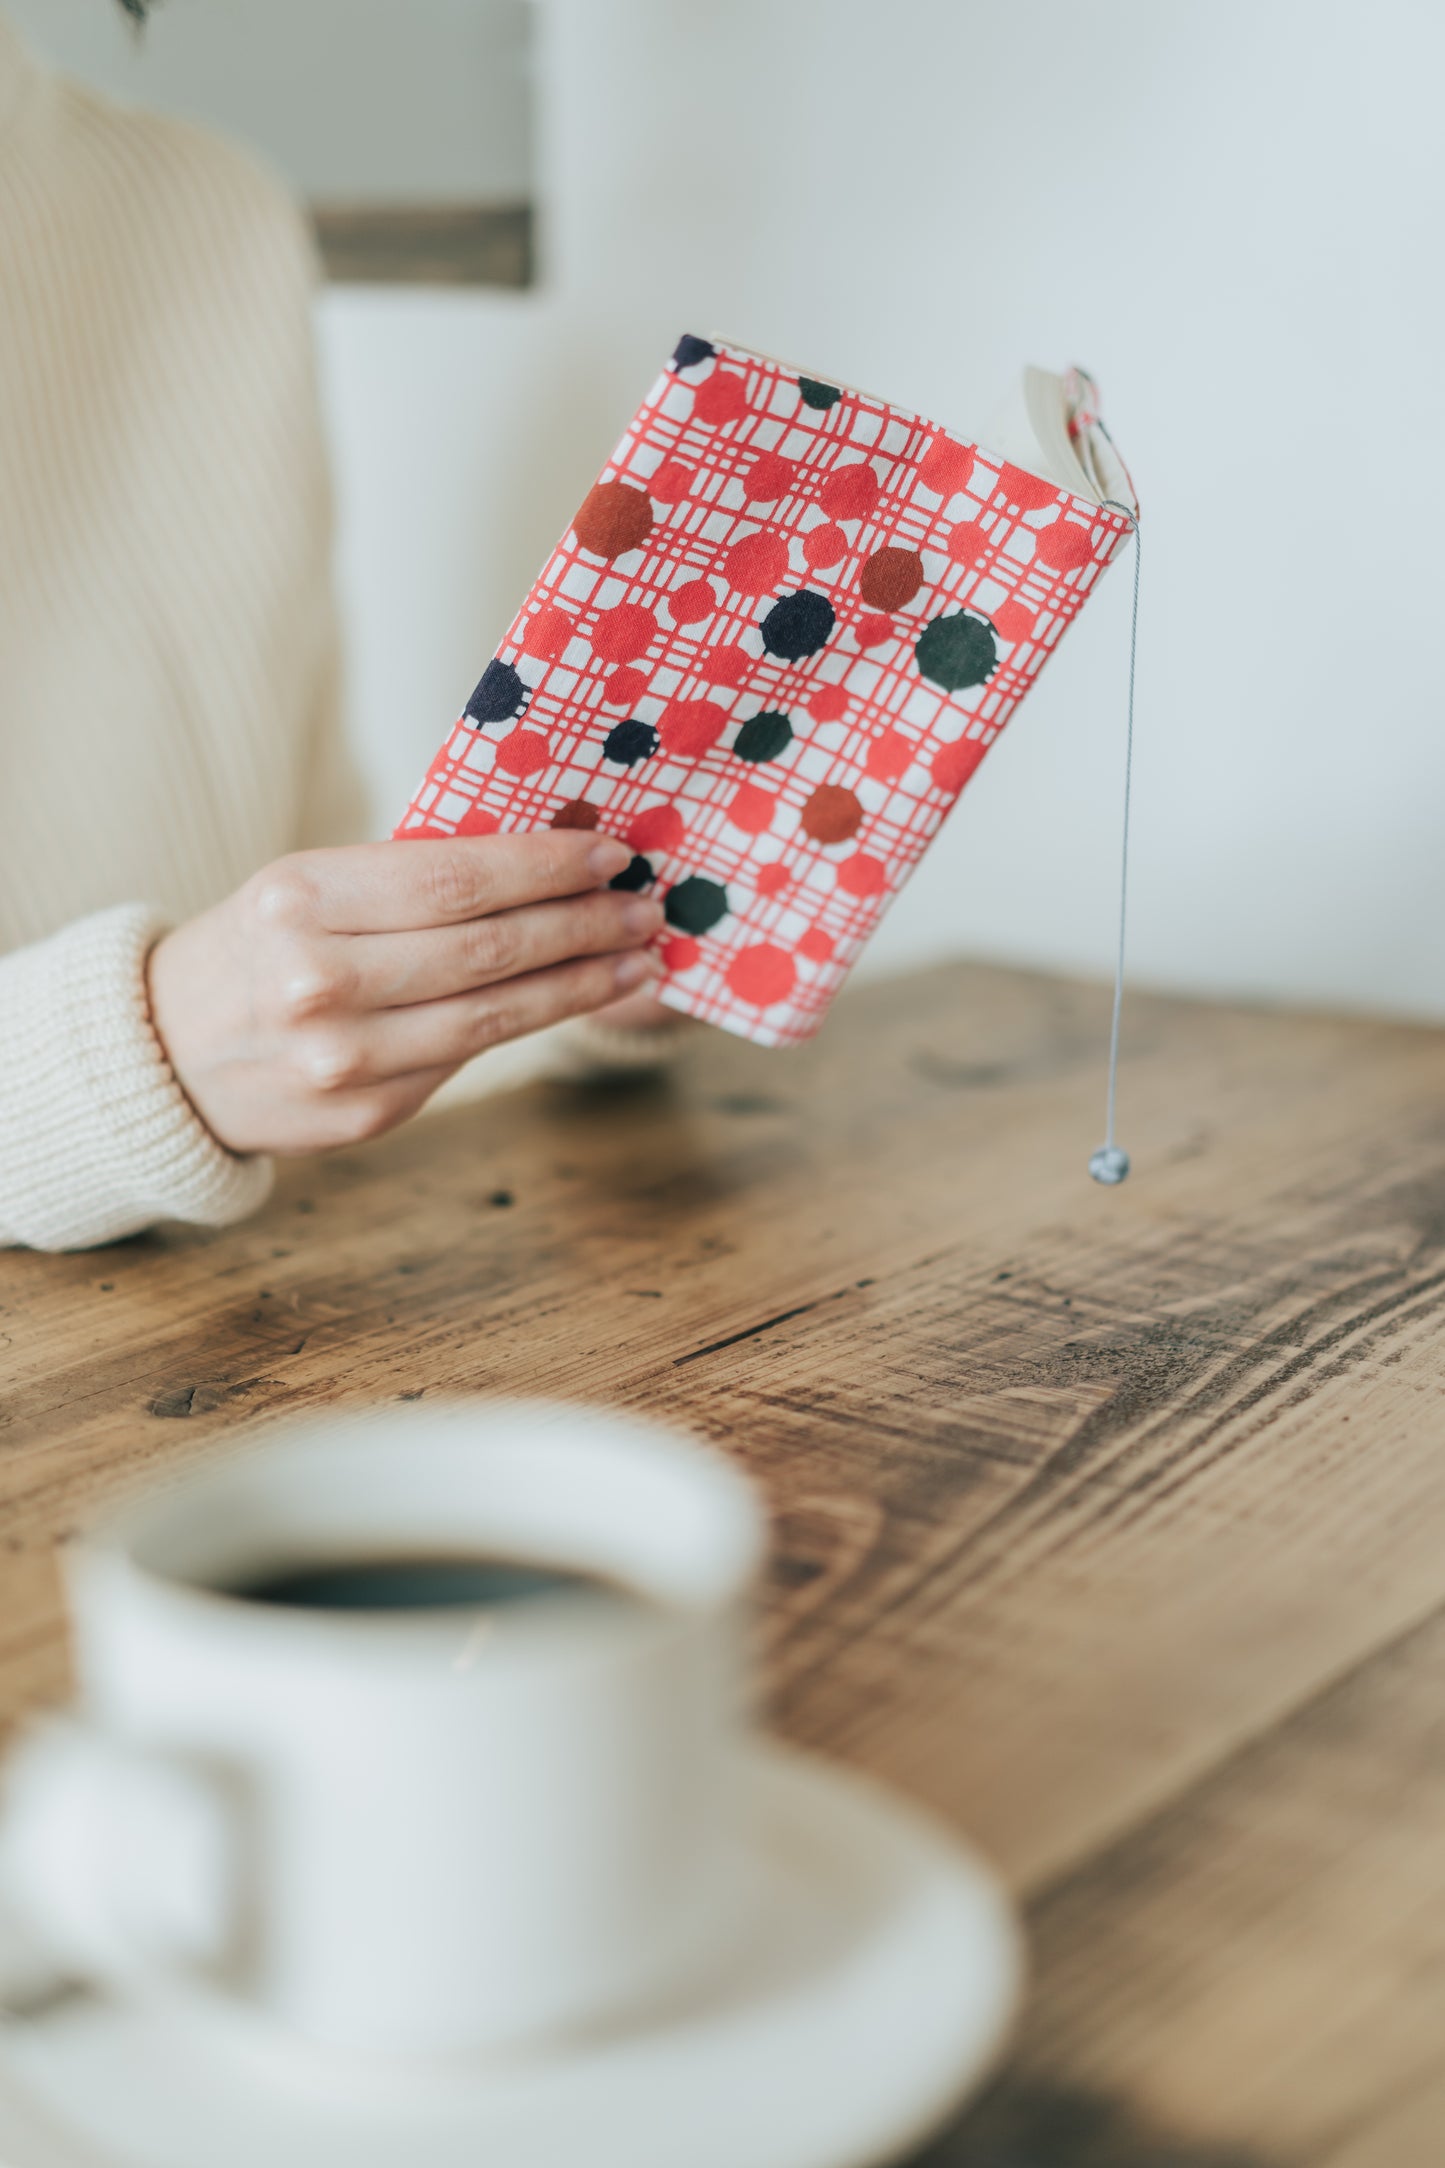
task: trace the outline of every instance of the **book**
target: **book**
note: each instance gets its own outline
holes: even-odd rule
[[[815,1031],[865,942],[1131,530],[1135,499],[1086,373],[1026,369],[995,427],[995,449],[868,394],[717,339],[683,337],[522,604],[394,832],[401,840],[552,827],[593,828],[626,841],[634,855],[615,885],[657,894],[665,906],[660,1001],[770,1047],[799,1041]]]

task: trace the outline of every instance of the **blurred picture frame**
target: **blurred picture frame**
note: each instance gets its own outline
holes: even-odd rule
[[[283,173],[311,209],[325,270],[337,282],[524,289],[535,281],[533,11],[528,0],[153,0],[145,25],[132,24],[116,0],[4,0],[7,13],[30,45],[53,65],[110,95],[193,120],[243,142]]]

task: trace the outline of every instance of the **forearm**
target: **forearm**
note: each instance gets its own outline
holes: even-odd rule
[[[222,1149],[197,1117],[177,1083],[149,1020],[145,979],[146,955],[163,928],[156,915],[143,905],[125,905],[76,922],[49,939],[0,957],[0,1242],[49,1250],[77,1249],[117,1240],[165,1218],[222,1226],[243,1217],[262,1201],[271,1183],[270,1164],[263,1158],[241,1158]]]

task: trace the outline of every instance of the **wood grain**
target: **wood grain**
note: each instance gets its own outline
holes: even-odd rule
[[[926,1798],[988,1846],[1030,1905],[1039,1971],[1019,2051],[994,2092],[928,2156],[942,2168],[1226,2168],[1227,2163],[1372,2168],[1378,2132],[1391,2168],[1445,2159],[1445,1776],[1439,1774],[1445,1599],[1445,1436],[1439,1367],[1445,1290],[1445,1033],[1138,998],[1126,1013],[1124,1129],[1137,1174],[1120,1192],[1098,1191],[1084,1173],[1099,1119],[1107,995],[1066,982],[961,965],[854,993],[812,1047],[777,1056],[704,1034],[671,1086],[615,1093],[539,1092],[430,1119],[364,1153],[292,1168],[258,1220],[218,1238],[175,1230],[88,1257],[0,1257],[0,1495],[7,1565],[0,1625],[0,1705],[10,1714],[60,1690],[65,1668],[50,1549],[115,1484],[170,1465],[252,1416],[388,1397],[499,1389],[608,1401],[685,1423],[743,1456],[769,1490],[778,1530],[765,1624],[771,1710],[792,1737],[869,1766]]]

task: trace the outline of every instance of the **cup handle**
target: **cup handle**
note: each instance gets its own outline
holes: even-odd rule
[[[169,1973],[213,1969],[223,1961],[234,1939],[237,1851],[235,1818],[223,1784],[189,1759],[120,1742],[77,1718],[60,1716],[34,1723],[21,1737],[7,1760],[0,1814],[0,2000],[35,2000],[42,1973],[126,1984]]]

